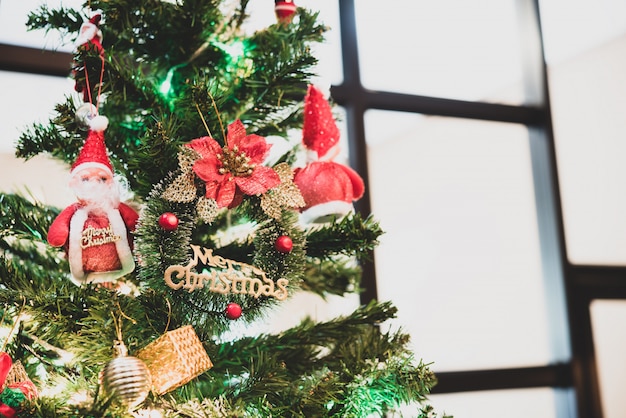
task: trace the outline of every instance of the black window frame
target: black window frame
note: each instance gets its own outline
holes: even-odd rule
[[[548,84],[548,80],[541,28],[539,0],[516,0],[519,27],[523,34],[520,54],[523,58],[526,105],[508,105],[458,100],[370,90],[361,85],[357,36],[357,26],[354,0],[339,0],[339,5],[343,71],[343,83],[331,87],[331,97],[346,109],[347,131],[350,150],[350,164],[368,181],[367,153],[364,114],[369,109],[409,112],[429,115],[523,124],[528,128],[537,208],[541,251],[548,297],[559,298],[566,311],[564,317],[549,318],[552,327],[568,327],[570,355],[569,361],[532,367],[448,372],[437,373],[439,382],[432,394],[491,390],[536,388],[573,389],[576,404],[571,408],[566,398],[557,407],[557,416],[565,417],[603,418],[590,315],[590,303],[596,299],[626,299],[626,267],[573,265],[567,259]],[[361,296],[362,304],[377,298],[375,260],[364,264],[364,292]],[[371,197],[367,192],[357,204],[357,210],[365,214],[371,213]]]

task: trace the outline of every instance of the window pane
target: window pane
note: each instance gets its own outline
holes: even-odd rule
[[[13,152],[14,145],[23,129],[37,122],[45,122],[53,117],[55,104],[63,101],[65,96],[74,92],[74,82],[67,78],[48,76],[43,76],[5,71],[0,71],[0,90],[2,94],[2,100],[0,100],[0,114],[4,120],[0,125],[0,153]]]
[[[379,299],[393,301],[399,308],[399,324],[411,333],[416,353],[426,361],[434,361],[434,371],[511,367],[542,364],[554,360],[550,345],[545,293],[543,286],[527,129],[519,125],[423,116],[382,111],[367,111],[366,128],[378,141],[368,145],[372,210],[386,232],[381,238],[376,257]],[[387,138],[380,127],[390,127]]]
[[[596,0],[592,2],[585,0],[569,0],[565,1],[541,0],[539,2],[546,59],[549,64],[555,63],[579,56],[581,52],[593,49],[611,40],[621,37],[626,32],[626,2],[619,0]]]
[[[520,51],[515,12],[515,2],[511,0],[441,0],[437,1],[415,0],[394,1],[383,8],[379,2],[356,1],[357,22],[361,69],[363,84],[372,89],[467,100],[514,103],[522,103]]]
[[[39,156],[27,161],[14,157],[14,146],[21,133],[35,123],[46,123],[53,115],[55,104],[63,100],[64,95],[73,91],[73,84],[71,80],[59,77],[41,76],[0,71],[0,89],[2,96],[0,103],[0,113],[4,121],[0,125],[0,166],[6,175],[0,176],[0,190],[7,192],[21,192],[26,195],[31,195],[44,202],[62,207],[75,200],[67,188],[68,168],[61,163],[43,155]]]
[[[593,335],[593,339],[597,362],[601,393],[601,401],[604,418],[622,418],[626,409],[626,400],[623,393],[623,389],[626,385],[626,358],[624,354],[626,350],[626,329],[622,326],[626,321],[626,302],[617,300],[595,300],[590,304]]]
[[[321,44],[313,46],[313,54],[319,60],[315,72],[319,76],[313,82],[323,88],[328,88],[332,85],[337,85],[343,83],[343,70],[341,52],[341,45],[339,15],[339,8],[337,0],[299,0],[296,5],[315,11],[319,11],[320,21],[330,29],[325,36],[325,41]],[[260,2],[265,6],[266,2]]]
[[[575,417],[574,409],[568,403],[566,398],[568,394],[561,390],[555,390],[548,388],[541,388],[537,389],[526,389],[470,392],[464,393],[435,395],[431,397],[433,405],[437,411],[445,412],[456,417],[471,418],[499,418],[503,417],[512,418],[553,418],[561,416]]]
[[[82,0],[48,0],[44,2],[40,1],[33,2],[29,1],[20,1],[14,0],[0,2],[0,43],[26,46],[36,48],[43,48],[68,52],[72,50],[72,45],[61,47],[62,43],[62,39],[56,32],[52,31],[46,35],[44,30],[27,31],[26,24],[28,20],[28,14],[38,9],[41,4],[44,4],[51,9],[56,8],[61,4],[66,8],[79,8],[85,2]],[[66,42],[72,38],[67,38]]]
[[[626,122],[624,115],[626,104],[626,2],[602,0],[597,2],[576,2],[575,7],[559,8],[558,13],[544,4],[545,17],[543,22],[546,34],[546,49],[550,51],[549,78],[552,110],[568,256],[574,264],[603,264],[626,265],[626,200],[623,195],[626,188],[626,167],[624,163]],[[579,39],[584,41],[579,49],[572,49]]]

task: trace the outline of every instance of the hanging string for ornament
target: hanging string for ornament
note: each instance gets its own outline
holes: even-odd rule
[[[14,332],[18,325],[20,321],[20,318],[22,314],[25,307],[26,302],[26,298],[22,295],[23,301],[23,302],[19,312],[18,313],[11,329],[7,336],[6,340],[3,343],[1,349],[0,347],[0,352],[5,352],[5,349],[11,336]],[[1,320],[0,319],[0,324],[1,326],[4,322],[5,315],[6,311],[6,307]]]
[[[167,322],[165,327],[165,331],[163,332],[167,332],[168,331],[171,319],[171,317],[172,309],[171,304],[168,298],[165,299],[167,304],[168,310]]]
[[[77,80],[77,91],[83,91],[83,101],[86,102],[76,110],[76,119],[80,126],[85,129],[89,128],[89,124],[90,120],[97,116],[99,107],[102,90],[105,67],[105,63],[104,50],[101,44],[101,32],[98,26],[101,18],[101,14],[96,14],[82,25],[77,40],[78,48],[84,47],[87,52],[93,48],[98,52],[98,56],[101,62],[100,69],[99,80],[97,84],[98,90],[94,106],[94,99],[90,81],[89,70],[86,58],[82,64],[85,77],[85,84],[83,88],[79,89]]]
[[[196,103],[195,105],[198,113],[205,128],[209,136],[212,137],[212,135],[204,117],[202,114],[202,112],[198,104]]]
[[[212,104],[213,107],[219,122],[221,131],[222,131],[222,135],[225,141],[227,137],[224,126],[222,121],[221,116],[214,98],[210,91],[207,91],[208,94],[211,100]]]
[[[96,104],[94,106],[93,101],[92,94],[89,81],[88,68],[85,62],[85,70],[86,86],[89,103],[90,104],[95,107],[95,113],[90,116],[97,116],[99,107],[104,74],[105,60],[104,56],[100,56],[101,61],[101,65],[100,74],[98,85],[98,91],[96,100]]]
[[[168,308],[167,322],[165,326],[165,331],[166,333],[169,328],[170,322],[171,322],[171,318],[172,308],[171,303],[168,298],[164,298]],[[151,328],[156,332],[158,332],[157,328],[154,325],[152,321],[150,316],[146,313],[145,315],[145,319],[146,319],[150,327]]]
[[[120,314],[119,324],[116,324],[116,330],[118,333],[118,339],[122,340],[121,339],[121,317],[122,317],[130,321],[134,324],[137,324],[137,321],[132,318],[128,316],[122,311],[121,306],[117,301],[116,304]]]
[[[222,136],[226,142],[227,136],[225,130],[217,105],[213,96],[208,90],[207,93],[208,94],[215,112],[222,132]],[[198,113],[201,119],[208,134],[211,138],[213,137],[198,104],[196,103],[195,105]]]

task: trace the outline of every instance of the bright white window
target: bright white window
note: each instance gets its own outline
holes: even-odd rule
[[[359,42],[361,73],[364,85],[370,89],[466,100],[484,100],[509,103],[520,103],[523,98],[520,83],[522,66],[520,60],[518,34],[514,0],[480,0],[476,1],[450,0],[407,0],[381,4],[377,2],[355,1]]]
[[[367,111],[367,126],[404,125],[402,132],[368,146],[373,211],[386,232],[376,253],[379,298],[393,301],[399,308],[400,324],[412,334],[415,351],[427,361],[433,361],[435,371],[502,368],[540,365],[555,360],[550,352],[546,307],[549,302],[544,294],[527,130],[519,125],[422,116],[382,111]]]

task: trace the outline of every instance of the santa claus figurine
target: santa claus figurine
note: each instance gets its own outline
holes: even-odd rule
[[[300,190],[306,204],[301,210],[300,220],[304,223],[315,223],[326,222],[333,218],[340,218],[354,210],[353,203],[364,195],[364,182],[358,173],[346,165],[332,161],[339,151],[339,130],[334,119],[330,105],[320,90],[310,84],[305,98],[302,142],[307,151],[307,164],[302,168],[295,169],[294,182]]]
[[[105,116],[95,116],[90,122],[90,129],[84,145],[71,169],[69,185],[77,197],[77,202],[64,209],[50,226],[47,239],[52,246],[65,248],[70,267],[72,280],[78,284],[111,282],[133,271],[135,266],[132,250],[132,236],[138,217],[137,212],[126,204],[120,202],[120,187],[113,175],[113,168],[109,160],[104,140],[104,131],[109,123]]]

